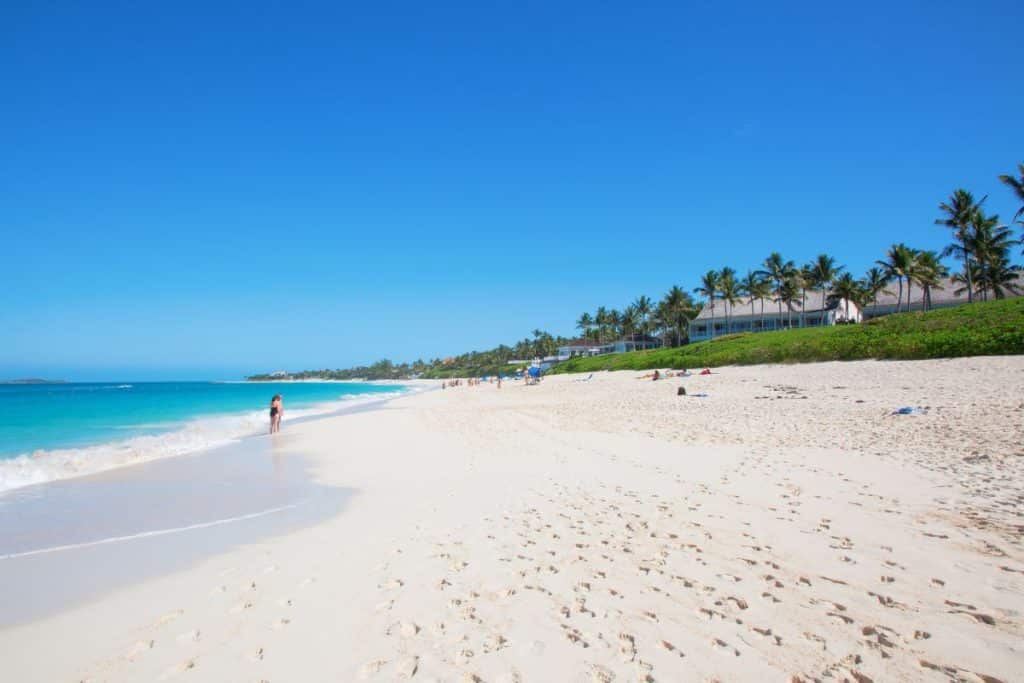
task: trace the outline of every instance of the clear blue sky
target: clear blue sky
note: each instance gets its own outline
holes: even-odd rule
[[[948,240],[934,220],[938,204],[958,185],[990,197],[988,207],[1007,218],[1017,206],[995,177],[1024,160],[1023,5],[1007,2],[763,3],[671,2],[659,3],[261,3],[0,3],[0,223],[5,300],[0,309],[0,375],[119,379],[236,377],[249,372],[428,358],[520,340],[536,327],[568,335],[581,311],[623,306],[641,293],[657,298],[674,283],[691,290],[707,268],[756,266],[772,249],[800,262],[826,250],[859,276],[894,240],[937,250]]]

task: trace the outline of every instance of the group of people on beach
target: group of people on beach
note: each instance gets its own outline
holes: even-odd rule
[[[461,386],[465,383],[466,386],[480,386],[485,380],[481,378],[469,378],[465,380],[458,378],[454,378],[450,380],[442,381],[441,389],[453,388]],[[496,377],[487,377],[486,382],[490,384],[497,384],[497,388],[501,389],[503,383],[503,379],[500,375]]]

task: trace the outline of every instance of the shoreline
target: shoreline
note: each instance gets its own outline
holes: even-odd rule
[[[95,474],[186,455],[195,455],[263,436],[262,411],[205,412],[176,422],[174,428],[125,438],[72,447],[39,449],[0,459],[0,501],[7,492]],[[306,405],[287,411],[298,416],[288,418],[284,425],[296,425],[312,419],[326,418],[368,405],[376,405],[402,395],[428,390],[427,386],[414,383],[394,384],[405,389],[393,395],[354,394],[350,397]],[[212,434],[201,425],[220,425],[232,421],[242,424],[234,427],[220,427],[224,433]],[[182,439],[188,439],[194,432],[203,436],[206,441],[181,443]]]
[[[0,651],[16,680],[91,679],[113,680],[200,679],[334,680],[455,679],[497,681],[689,679],[832,678],[943,680],[947,670],[967,679],[1012,680],[1024,661],[1024,558],[1019,501],[1024,492],[1023,416],[1024,356],[941,361],[824,363],[819,365],[726,367],[712,375],[652,382],[633,372],[545,378],[540,385],[466,386],[396,398],[380,409],[312,421],[281,435],[290,453],[300,454],[314,485],[356,491],[341,514],[207,557],[187,568],[120,587],[87,604],[0,631]],[[75,632],[58,659],[48,655],[54,635]],[[900,406],[922,406],[920,414],[893,415]]]

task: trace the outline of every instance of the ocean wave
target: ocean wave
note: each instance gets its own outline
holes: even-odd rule
[[[86,475],[163,458],[193,453],[228,444],[243,438],[265,433],[267,426],[267,413],[263,410],[241,413],[200,417],[179,424],[175,429],[158,434],[144,435],[86,447],[33,451],[13,458],[0,460],[0,492],[40,483]],[[284,425],[299,419],[325,416],[356,405],[390,399],[409,391],[349,395],[338,400],[298,409],[292,408],[285,413]]]

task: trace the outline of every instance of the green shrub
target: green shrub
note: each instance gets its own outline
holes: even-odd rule
[[[889,315],[858,325],[798,329],[774,332],[734,334],[676,348],[633,352],[569,360],[554,367],[552,373],[590,372],[602,370],[641,370],[657,368],[690,368],[771,363],[796,363],[841,360],[879,359],[906,360],[971,356],[1024,354],[1024,297],[977,303],[939,310]]]

